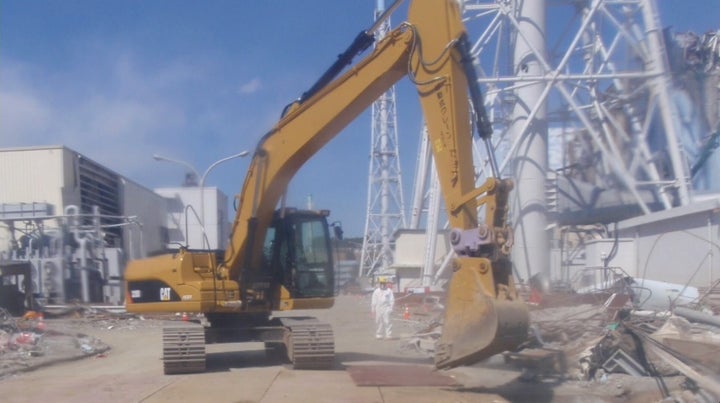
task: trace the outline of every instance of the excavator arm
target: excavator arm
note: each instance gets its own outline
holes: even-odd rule
[[[291,179],[301,166],[397,81],[406,76],[415,84],[424,114],[450,224],[453,244],[457,253],[448,292],[443,332],[436,357],[436,367],[445,368],[475,362],[502,351],[514,348],[527,338],[528,315],[524,304],[519,300],[513,282],[509,258],[512,236],[506,224],[507,196],[512,187],[511,181],[492,178],[476,189],[472,155],[472,135],[471,114],[475,117],[481,138],[488,140],[490,132],[470,60],[466,34],[456,2],[451,0],[423,0],[410,3],[407,21],[386,35],[376,46],[370,55],[333,80],[327,79],[311,93],[289,107],[274,128],[263,137],[256,149],[241,191],[237,197],[239,207],[233,224],[232,233],[219,274],[222,283],[237,281],[243,289],[243,275],[262,266],[262,243],[277,206]],[[485,207],[486,223],[478,223],[478,209]],[[474,102],[468,103],[468,90]]]

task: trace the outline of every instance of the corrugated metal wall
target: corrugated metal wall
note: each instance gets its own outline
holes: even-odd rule
[[[66,171],[63,161],[66,149],[58,147],[41,148],[10,150],[0,150],[0,203],[20,203],[43,202],[52,204],[55,208],[54,214],[62,214],[61,208],[63,204],[63,187]]]

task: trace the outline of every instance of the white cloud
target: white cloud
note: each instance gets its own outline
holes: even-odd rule
[[[183,146],[174,140],[187,124],[185,102],[166,95],[150,94],[144,89],[158,84],[160,76],[167,81],[169,76],[181,81],[187,76],[174,66],[170,66],[168,74],[161,71],[142,73],[133,68],[131,58],[120,57],[100,81],[80,78],[72,74],[59,74],[5,59],[0,67],[0,147],[20,147],[44,145],[65,145],[82,153],[90,158],[139,182],[149,182],[148,187],[158,180],[153,177],[154,162],[150,156],[155,152]],[[37,80],[55,74],[55,80]]]
[[[34,141],[42,140],[43,135],[52,129],[53,116],[53,112],[49,106],[31,92],[13,91],[7,91],[3,88],[0,92],[0,145],[5,146],[15,146]]]
[[[248,82],[240,86],[239,92],[242,94],[251,94],[256,92],[262,88],[262,84],[260,79],[256,77],[257,78],[254,78]]]
[[[151,158],[155,152],[186,161],[201,168],[232,150],[252,149],[256,142],[277,120],[279,113],[276,109],[262,107],[262,98],[245,109],[239,90],[229,92],[216,61],[184,55],[181,59],[147,60],[125,47],[84,46],[85,52],[72,52],[63,66],[33,64],[5,57],[0,65],[0,148],[51,145],[64,145],[75,150],[142,185],[150,188],[179,182],[180,169],[168,164],[159,164]],[[262,87],[261,79],[255,78],[242,85],[242,92],[249,95]],[[222,170],[214,175],[219,180]]]

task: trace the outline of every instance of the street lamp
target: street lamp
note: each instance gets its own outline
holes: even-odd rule
[[[200,221],[203,237],[203,246],[205,246],[207,239],[205,228],[204,199],[204,192],[205,180],[211,170],[220,164],[226,161],[247,156],[249,152],[245,150],[237,154],[231,155],[216,161],[209,166],[202,175],[199,175],[198,171],[190,164],[184,161],[165,157],[157,154],[153,154],[153,158],[157,161],[164,161],[178,164],[187,168],[200,178],[199,184],[200,192]],[[206,246],[210,247],[209,242]]]

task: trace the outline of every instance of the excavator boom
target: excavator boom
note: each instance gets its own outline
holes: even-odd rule
[[[228,278],[232,279],[248,268],[259,267],[260,254],[256,244],[263,237],[269,218],[293,175],[303,164],[397,81],[406,75],[415,83],[423,111],[451,228],[473,238],[481,227],[490,233],[494,243],[477,251],[461,250],[454,262],[455,270],[448,292],[443,334],[436,359],[437,367],[449,367],[474,362],[501,351],[514,348],[526,339],[528,316],[524,303],[519,300],[512,278],[509,252],[512,241],[506,225],[507,194],[512,186],[509,181],[489,180],[495,184],[489,192],[477,193],[472,154],[472,135],[470,105],[474,107],[481,138],[488,140],[492,131],[486,116],[472,66],[467,37],[456,2],[449,0],[424,0],[410,3],[407,22],[387,34],[370,55],[352,67],[349,71],[323,86],[314,86],[312,96],[293,106],[258,145],[241,193],[238,210],[225,260]],[[500,207],[501,214],[490,213],[488,223],[478,226],[478,209],[483,203],[487,209]],[[468,102],[468,91],[472,97],[472,104]]]
[[[212,273],[203,279],[206,292],[197,298],[203,311],[228,311],[247,308],[246,299],[264,297],[249,280],[264,268],[265,246],[277,206],[290,181],[300,167],[402,77],[408,77],[415,85],[425,118],[429,138],[453,236],[452,242],[457,255],[448,291],[443,334],[437,348],[436,367],[445,368],[475,362],[501,351],[514,348],[526,339],[528,323],[527,311],[514,286],[509,255],[513,237],[507,225],[507,196],[512,187],[511,181],[492,178],[477,188],[472,153],[472,115],[481,138],[488,142],[492,131],[483,106],[473,67],[466,33],[456,0],[416,0],[409,5],[407,21],[385,35],[369,55],[338,76],[340,70],[349,63],[348,58],[368,47],[372,29],[360,34],[352,45],[316,84],[297,101],[286,108],[281,119],[261,140],[256,148],[241,191],[236,197],[238,208],[224,257],[218,267],[199,271],[189,262],[183,272]],[[478,213],[480,207],[485,208],[485,223],[479,222]],[[497,177],[497,168],[493,162],[493,171]],[[186,298],[195,303],[193,294]]]

